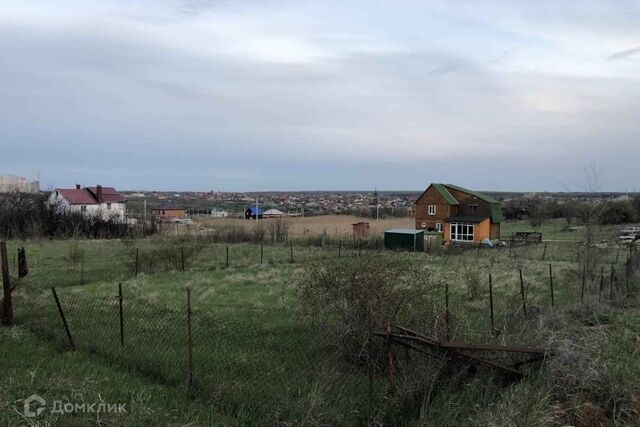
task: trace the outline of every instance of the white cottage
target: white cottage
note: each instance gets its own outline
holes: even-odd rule
[[[124,196],[112,187],[103,187],[99,185],[95,187],[88,187],[82,188],[77,184],[75,189],[55,189],[50,196],[50,203],[55,204],[62,209],[73,212],[81,212],[87,215],[96,215],[100,216],[104,219],[112,219],[125,220],[126,204],[126,200]]]

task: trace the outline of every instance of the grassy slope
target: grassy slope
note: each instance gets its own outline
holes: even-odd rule
[[[258,266],[259,246],[231,245],[231,269],[224,269],[225,245],[209,245],[192,250],[187,242],[187,272],[164,272],[132,278],[131,264],[136,246],[144,252],[158,245],[152,241],[130,242],[81,241],[78,245],[85,254],[84,285],[79,287],[81,265],[70,261],[74,246],[73,242],[43,241],[27,243],[31,272],[28,286],[46,291],[41,297],[51,305],[47,287],[57,285],[80,343],[91,342],[92,348],[85,347],[78,354],[58,353],[58,348],[37,340],[23,327],[3,333],[3,372],[13,370],[3,382],[1,421],[11,425],[20,418],[13,408],[20,408],[19,400],[33,393],[29,379],[35,370],[34,385],[53,398],[82,395],[89,402],[100,392],[105,401],[127,401],[141,395],[146,409],[132,411],[124,417],[110,420],[111,424],[145,425],[165,418],[205,425],[237,423],[275,423],[274,413],[279,413],[282,421],[315,423],[350,424],[362,419],[366,404],[366,376],[331,360],[329,350],[314,345],[314,330],[295,317],[296,300],[294,284],[305,260],[335,257],[335,251],[295,248],[296,264],[288,263],[288,247],[265,247],[265,264]],[[524,264],[531,306],[548,307],[547,261],[553,262],[557,288],[556,301],[561,307],[574,303],[579,292],[573,245],[551,245],[545,262],[541,262],[541,246],[518,248],[509,259],[504,251],[468,252],[461,256],[444,258],[419,254],[402,254],[420,263],[438,266],[432,273],[450,282],[457,337],[474,341],[490,341],[485,303],[467,300],[465,283],[484,279],[489,272],[494,273],[498,327],[506,330],[518,315],[519,297],[516,266]],[[149,332],[133,343],[137,350],[119,354],[112,310],[118,282],[123,282],[128,305],[128,334],[133,335],[147,323],[165,325],[162,313],[151,309],[134,318],[135,307],[177,306],[176,319],[182,321],[186,285],[192,288],[196,320],[196,378],[201,395],[194,401],[187,400],[181,387],[183,356],[165,356],[162,348],[183,347],[183,323],[170,324],[175,333],[162,335],[162,329]],[[511,411],[529,400],[544,407],[550,397],[535,377],[511,388],[487,387],[473,380],[467,387],[441,390],[430,406],[429,418],[444,424],[453,417],[459,422],[473,424],[468,414],[496,416],[491,403],[495,398]],[[609,324],[612,345],[597,354],[610,362],[616,385],[629,388],[627,376],[640,374],[637,364],[628,354],[638,354],[637,325],[630,316],[619,315]],[[16,316],[31,316],[25,295],[16,295]],[[99,340],[92,336],[99,322],[106,322]],[[53,419],[53,424],[68,425],[71,419]],[[170,367],[176,378],[159,375]],[[95,301],[96,311],[89,310],[86,301]],[[540,419],[554,416],[541,410]],[[79,424],[95,418],[77,418]],[[20,361],[7,364],[7,356]],[[609,251],[608,258],[615,259],[615,251]],[[10,254],[19,243],[11,242]],[[345,256],[356,255],[345,249]],[[87,351],[97,351],[89,357]]]

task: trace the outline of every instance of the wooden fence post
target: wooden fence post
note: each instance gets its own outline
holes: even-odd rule
[[[192,318],[191,295],[191,289],[187,287],[186,291],[187,295],[187,313],[188,345],[188,358],[187,365],[188,375],[187,380],[188,390],[191,391],[193,384],[193,360],[192,325]]]
[[[372,357],[372,330],[371,307],[371,299],[369,293],[367,296],[367,327],[368,331],[367,350],[367,357],[368,379],[368,425],[370,425],[372,420],[373,412],[373,364],[371,359]]]
[[[120,332],[120,337],[121,347],[124,347],[124,319],[123,304],[123,300],[122,283],[118,283],[118,290],[119,310]]]
[[[11,288],[9,269],[7,249],[6,241],[2,241],[0,244],[0,252],[3,287],[3,298],[2,321],[3,325],[8,326],[13,326],[15,323],[13,311]]]
[[[549,277],[550,287],[551,305],[553,309],[554,307],[554,285],[553,281],[552,264],[549,264]]]
[[[494,321],[494,315],[493,294],[492,274],[490,273],[489,273],[489,295],[490,313],[491,329],[491,333],[495,336],[496,331]]]
[[[76,346],[73,338],[63,310],[56,292],[55,287],[51,287],[54,298],[56,304],[65,329],[70,346],[72,351],[76,351]]]
[[[523,313],[525,318],[527,317],[526,302],[525,291],[523,279],[522,268],[520,267],[517,269],[519,270],[519,274],[521,291],[522,299]]]

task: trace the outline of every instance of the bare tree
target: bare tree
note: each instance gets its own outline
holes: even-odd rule
[[[597,261],[597,254],[594,248],[596,234],[602,222],[603,214],[606,209],[607,205],[606,201],[598,200],[586,200],[579,207],[579,215],[584,225],[584,247],[582,253],[581,259],[590,277],[593,277]],[[595,193],[601,190],[601,178],[602,174],[600,170],[593,165],[585,169],[586,192],[591,193]]]

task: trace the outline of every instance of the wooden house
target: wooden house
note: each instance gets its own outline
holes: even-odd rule
[[[445,243],[478,243],[488,239],[500,239],[500,224],[502,219],[501,204],[498,200],[481,193],[450,184],[443,184],[433,183],[420,195],[415,204],[415,227],[420,230],[441,232]]]
[[[178,219],[183,219],[187,217],[187,212],[185,208],[176,205],[171,203],[165,203],[158,205],[151,208],[151,211],[154,216],[162,221],[170,221]]]

